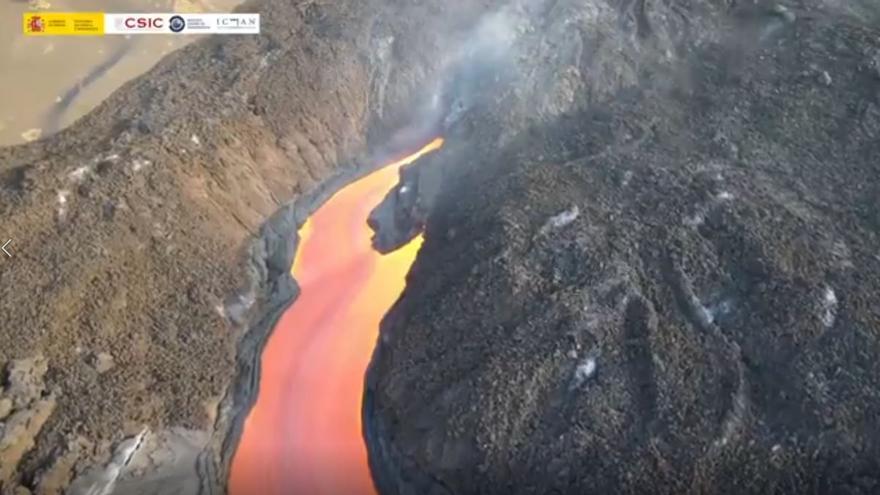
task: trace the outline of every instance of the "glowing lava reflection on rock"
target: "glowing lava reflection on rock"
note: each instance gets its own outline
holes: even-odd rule
[[[232,495],[367,495],[375,492],[370,475],[361,427],[361,406],[365,373],[378,335],[380,321],[404,289],[406,274],[421,244],[421,236],[399,250],[383,256],[371,248],[371,232],[366,222],[369,213],[396,183],[400,167],[441,146],[443,140],[438,138],[417,153],[380,169],[350,184],[336,193],[310,217],[300,230],[300,241],[292,272],[301,287],[301,294],[279,320],[263,351],[258,398],[245,422],[242,436],[231,466],[229,490]]]

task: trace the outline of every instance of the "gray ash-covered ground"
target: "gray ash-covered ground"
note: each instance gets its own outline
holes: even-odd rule
[[[511,136],[509,123],[523,115],[510,102],[519,96],[500,89],[486,114],[473,114],[440,152],[418,163],[425,182],[441,181],[428,215],[425,244],[411,272],[406,293],[386,319],[369,377],[365,411],[372,461],[383,493],[880,493],[880,215],[880,31],[875,24],[857,22],[824,4],[722,6],[704,22],[680,16],[688,7],[667,2],[650,7],[614,64],[603,64],[616,37],[586,49],[573,66],[590,98]],[[660,56],[671,39],[674,52],[666,62]]]

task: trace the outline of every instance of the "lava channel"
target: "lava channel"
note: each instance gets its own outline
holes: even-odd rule
[[[364,495],[375,494],[361,428],[361,408],[365,375],[378,335],[380,321],[404,289],[406,275],[422,242],[421,236],[391,254],[381,255],[371,247],[371,232],[365,219],[397,181],[400,167],[443,145],[440,137],[413,155],[385,166],[338,191],[310,217],[300,229],[300,242],[292,270],[302,293],[279,320],[263,351],[257,400],[244,423],[244,429],[231,466],[228,491],[233,495]]]

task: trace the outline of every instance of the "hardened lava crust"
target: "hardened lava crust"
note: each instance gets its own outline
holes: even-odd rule
[[[511,137],[509,123],[519,120],[520,86],[497,91],[488,111],[468,118],[440,151],[410,169],[410,186],[437,190],[422,206],[426,219],[425,243],[412,269],[405,294],[387,316],[369,373],[364,419],[374,472],[382,494],[781,493],[871,494],[880,491],[880,308],[880,215],[880,35],[876,7],[852,15],[830,2],[751,3],[749,2],[589,2],[598,14],[558,20],[559,29],[543,31],[555,53],[580,55],[542,82],[543,94],[554,101],[576,100],[557,115],[547,112]],[[611,8],[626,3],[633,17]]]

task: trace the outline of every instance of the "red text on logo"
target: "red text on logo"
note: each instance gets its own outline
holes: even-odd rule
[[[164,23],[163,18],[158,17],[154,18],[144,17],[129,17],[124,20],[125,28],[134,29],[163,28]]]

